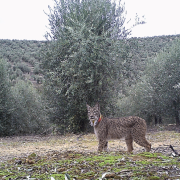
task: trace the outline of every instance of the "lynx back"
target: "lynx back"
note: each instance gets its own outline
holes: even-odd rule
[[[139,117],[135,116],[126,117],[118,118],[107,118],[102,116],[100,112],[100,107],[98,103],[93,107],[90,107],[87,103],[88,116],[91,126],[95,127],[94,128],[94,131],[99,141],[98,147],[98,151],[102,151],[103,149],[107,152],[108,143],[108,139],[119,139],[125,137],[125,139],[128,151],[129,152],[133,151],[133,140],[138,144],[146,149],[146,151],[150,151],[151,149],[151,144],[147,141],[145,137],[147,128],[145,120]]]

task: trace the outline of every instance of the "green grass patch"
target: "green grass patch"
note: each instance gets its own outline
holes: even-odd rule
[[[92,178],[97,179],[101,177],[103,173],[108,172],[112,172],[118,177],[125,177],[130,178],[133,180],[138,178],[143,179],[149,179],[153,180],[158,179],[169,178],[167,174],[161,173],[164,167],[169,172],[169,176],[176,170],[177,173],[180,173],[180,162],[176,160],[179,157],[174,157],[174,158],[163,155],[159,153],[142,153],[135,155],[130,154],[110,153],[81,153],[70,152],[72,153],[64,152],[66,153],[61,153],[42,157],[38,156],[34,153],[26,158],[14,159],[0,164],[0,179],[15,179],[19,177],[25,177],[30,176],[31,178],[35,178],[39,180],[44,179],[50,179],[52,176],[55,180],[64,179],[65,173],[69,174],[71,178],[75,177],[79,180],[88,179]],[[32,162],[26,161],[31,158]],[[18,164],[17,162],[22,162]]]

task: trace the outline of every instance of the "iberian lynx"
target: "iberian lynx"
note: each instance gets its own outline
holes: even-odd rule
[[[126,145],[127,143],[128,152],[132,152],[133,148],[133,140],[138,144],[141,146],[145,147],[146,151],[150,151],[151,149],[151,144],[147,141],[145,137],[146,133],[146,129],[147,129],[145,120],[139,117],[134,116],[118,118],[111,118],[113,119],[107,118],[102,116],[100,112],[100,107],[98,103],[93,107],[90,107],[87,103],[88,117],[92,126],[94,127],[94,131],[99,141],[98,147],[98,151],[102,151],[103,149],[107,152],[108,143],[107,139],[119,139],[125,137]]]

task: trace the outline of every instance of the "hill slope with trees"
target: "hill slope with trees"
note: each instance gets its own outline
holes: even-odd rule
[[[1,98],[0,107],[2,107],[0,111],[2,119],[1,127],[7,127],[0,130],[7,133],[0,135],[37,133],[42,132],[46,129],[50,118],[54,118],[55,110],[48,107],[48,98],[44,98],[43,89],[43,85],[47,87],[43,82],[45,76],[47,75],[41,65],[44,57],[43,57],[42,53],[49,42],[41,41],[13,40],[0,40],[0,59],[4,59],[0,62],[1,68],[1,90],[0,94]],[[126,66],[127,65],[125,73],[127,73],[125,79],[121,79],[122,83],[118,86],[119,90],[118,105],[115,114],[120,115],[137,114],[144,117],[149,123],[153,117],[156,121],[160,121],[172,123],[176,122],[178,125],[179,113],[179,103],[178,96],[174,96],[172,91],[168,94],[163,95],[177,97],[174,101],[172,98],[172,105],[160,100],[161,103],[166,103],[169,110],[168,112],[170,116],[163,117],[159,115],[166,110],[161,108],[161,104],[157,104],[153,110],[153,103],[151,107],[142,104],[150,105],[150,100],[136,97],[138,101],[143,103],[135,108],[139,107],[139,109],[133,109],[131,99],[135,93],[140,93],[140,97],[145,96],[147,92],[137,91],[138,88],[143,89],[138,84],[142,84],[143,78],[145,78],[144,74],[148,75],[147,65],[155,60],[161,62],[160,54],[165,51],[164,59],[173,49],[171,48],[177,48],[172,44],[180,38],[180,35],[173,35],[171,36],[162,36],[142,38],[132,38],[125,40],[118,40],[120,41],[124,41],[126,50],[126,56],[124,60]],[[149,113],[144,113],[144,109],[145,107],[149,108]],[[178,92],[179,85],[176,81],[176,91]],[[61,129],[68,124],[65,124],[60,123]],[[158,78],[149,75],[149,79]],[[65,106],[66,112],[71,107]],[[127,112],[127,105],[132,110]],[[156,69],[157,73],[161,73],[160,69]],[[111,107],[111,103],[109,103],[106,108]],[[62,108],[58,110],[62,113]],[[76,126],[72,125],[77,131]],[[179,72],[177,67],[177,68],[176,74]],[[148,87],[144,83],[143,86]],[[85,118],[86,114],[82,116]],[[88,83],[91,81],[90,78]]]
[[[8,71],[9,77],[11,81],[16,81],[17,79],[26,80],[30,80],[34,84],[38,84],[42,83],[42,73],[40,68],[39,65],[41,58],[40,54],[42,46],[46,43],[43,41],[38,41],[18,40],[0,40],[0,58],[3,58],[8,64]]]
[[[121,110],[121,114],[126,115],[137,115],[143,117],[150,123],[154,119],[155,123],[176,123],[176,125],[180,125],[180,119],[179,115],[180,105],[179,87],[180,81],[179,83],[180,69],[179,65],[180,63],[180,39],[178,35],[177,37],[172,40],[172,37],[164,48],[162,49],[154,56],[146,59],[146,64],[145,68],[142,72],[142,74],[137,82],[130,87],[126,89],[128,93],[123,97],[119,99],[119,106]],[[156,50],[152,49],[152,53]],[[149,45],[149,43],[146,44]]]
[[[43,70],[40,65],[42,58],[41,52],[43,47],[47,42],[43,41],[25,40],[6,40],[0,39],[0,58],[4,59],[8,64],[8,71],[9,77],[11,81],[16,80],[16,78],[24,80],[30,80],[33,84],[38,83],[42,83],[42,78]],[[160,36],[141,38],[131,38],[127,40],[129,45],[128,47],[130,62],[133,68],[141,63],[141,67],[137,67],[134,69],[140,70],[144,70],[147,60],[147,59],[155,57],[160,51],[171,46],[172,42],[176,39],[180,38],[180,35],[171,35],[167,36]]]
[[[35,81],[35,77],[40,76],[40,71],[39,64],[40,56],[39,54],[40,48],[43,44],[43,42],[34,41],[0,40],[0,136],[3,136],[19,134],[38,134],[44,132],[47,127],[48,129],[48,123],[47,112],[45,109],[45,105],[42,94],[39,90],[40,90],[39,81]]]

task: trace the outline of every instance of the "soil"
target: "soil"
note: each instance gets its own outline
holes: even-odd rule
[[[98,142],[94,134],[85,134],[75,135],[69,134],[65,136],[56,135],[56,136],[52,135],[46,136],[26,136],[10,137],[6,137],[0,138],[0,163],[14,158],[22,157],[26,157],[31,154],[34,153],[41,156],[54,151],[59,152],[69,151],[90,152],[96,152],[97,148]],[[160,152],[169,155],[173,152],[169,146],[171,145],[180,154],[180,134],[177,129],[169,131],[169,128],[159,127],[160,128],[155,130],[150,128],[146,136],[148,141],[152,143],[152,148],[151,152]],[[124,139],[114,140],[109,141],[109,151],[126,151],[126,145]],[[134,154],[139,153],[144,151],[144,148],[134,143]]]

